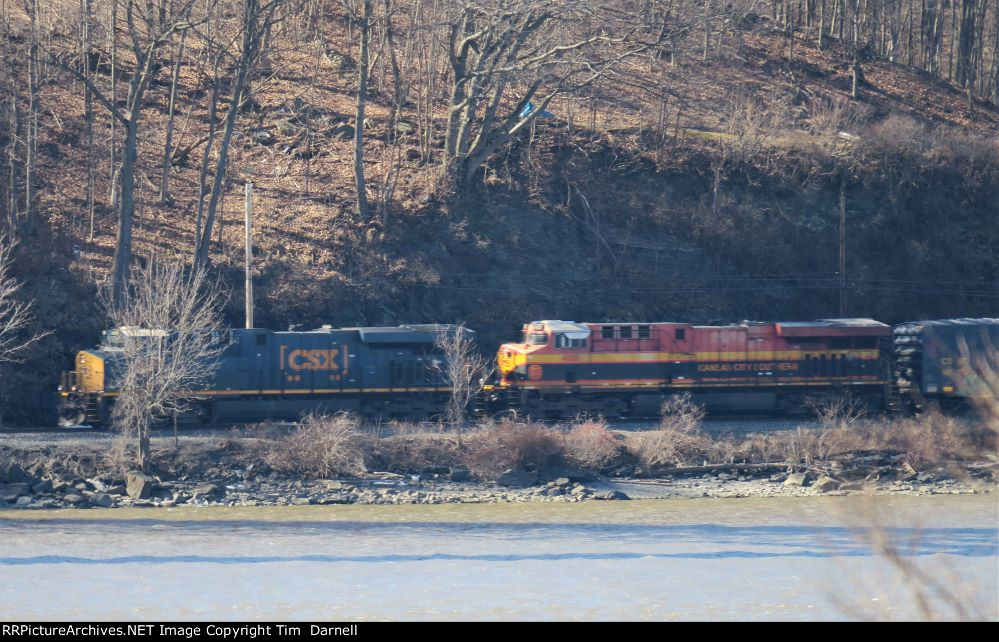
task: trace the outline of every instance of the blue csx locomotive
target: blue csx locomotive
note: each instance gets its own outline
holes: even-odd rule
[[[304,413],[346,410],[373,417],[425,418],[440,415],[451,391],[440,371],[443,357],[435,342],[439,335],[454,336],[459,327],[450,325],[406,325],[394,327],[321,328],[309,331],[274,331],[262,329],[234,329],[217,336],[223,346],[216,373],[204,387],[192,392],[199,421],[210,424],[257,421],[263,419],[296,420]],[[63,373],[60,388],[60,424],[67,425],[86,423],[98,425],[108,422],[110,409],[117,396],[116,374],[121,358],[123,341],[127,338],[155,341],[170,341],[169,332],[132,328],[106,330],[101,347],[77,353],[74,371]],[[474,341],[474,331],[462,328],[468,340]]]

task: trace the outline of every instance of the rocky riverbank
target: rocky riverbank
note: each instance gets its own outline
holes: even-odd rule
[[[618,501],[632,499],[663,499],[813,496],[817,495],[876,494],[914,495],[987,493],[995,491],[995,464],[967,465],[960,470],[942,468],[920,473],[850,482],[828,475],[793,471],[762,475],[737,468],[729,472],[678,472],[654,479],[562,476],[546,482],[540,482],[537,475],[513,470],[494,481],[453,481],[467,477],[467,471],[461,469],[432,471],[411,475],[377,471],[341,480],[312,480],[283,478],[274,474],[256,475],[251,471],[237,471],[221,479],[193,478],[168,479],[134,472],[127,473],[122,479],[38,476],[9,459],[0,469],[0,509],[39,509],[200,506],[276,506],[354,504],[434,504],[467,503]]]

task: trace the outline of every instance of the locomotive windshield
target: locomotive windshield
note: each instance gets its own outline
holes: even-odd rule
[[[531,332],[529,333],[525,333],[525,339],[524,343],[531,345],[545,345],[547,342],[547,335],[542,332]]]

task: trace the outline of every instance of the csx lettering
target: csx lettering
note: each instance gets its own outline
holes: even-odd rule
[[[293,370],[298,371],[302,370],[321,371],[332,371],[340,369],[335,359],[339,353],[339,349],[334,348],[332,349],[323,349],[305,350],[297,349],[290,352],[288,356],[288,367]]]

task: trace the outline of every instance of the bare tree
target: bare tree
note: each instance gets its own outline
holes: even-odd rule
[[[19,361],[24,351],[45,335],[41,334],[26,334],[27,327],[32,321],[31,309],[33,303],[20,300],[17,295],[22,284],[11,275],[13,243],[9,242],[5,235],[0,234],[0,365]]]
[[[474,396],[480,392],[485,381],[490,373],[491,361],[476,350],[474,332],[468,329],[461,323],[456,325],[447,325],[439,326],[435,334],[435,347],[443,356],[442,360],[431,362],[431,368],[440,375],[451,390],[451,395],[446,406],[445,421],[457,432],[459,448],[460,446],[467,405]]]
[[[108,340],[114,385],[119,393],[112,412],[113,423],[122,432],[124,445],[134,436],[138,443],[138,466],[147,472],[150,460],[150,430],[155,421],[187,412],[198,397],[198,392],[214,374],[218,366],[218,357],[225,346],[220,318],[224,299],[217,285],[208,281],[204,272],[195,272],[189,278],[181,265],[151,262],[133,274],[119,302],[106,295],[104,303],[109,318],[117,329]]]

